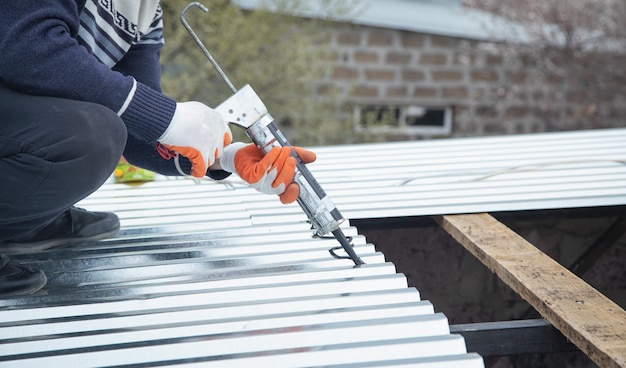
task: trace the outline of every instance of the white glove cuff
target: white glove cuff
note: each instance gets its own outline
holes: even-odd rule
[[[175,130],[174,126],[176,125],[175,122],[176,121],[181,118],[180,117],[180,113],[181,109],[180,107],[180,103],[178,103],[177,102],[175,111],[170,123],[167,128],[163,133],[157,140],[158,142],[165,141],[169,141],[172,137],[174,135],[173,131]]]
[[[246,146],[248,144],[241,142],[235,142],[225,147],[224,148],[224,152],[219,158],[219,163],[222,169],[225,171],[233,173],[237,173],[235,166],[235,156],[238,150]]]

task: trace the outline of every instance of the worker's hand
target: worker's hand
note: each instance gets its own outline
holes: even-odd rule
[[[291,155],[293,150],[305,164],[315,161],[316,155],[311,151],[298,147],[275,147],[265,155],[253,144],[246,144],[238,142],[225,147],[224,154],[220,156],[219,163],[224,170],[238,174],[246,182],[259,191],[266,194],[277,194],[283,204],[295,202],[299,195],[299,185],[293,182],[297,160]]]
[[[168,149],[186,157],[192,162],[191,175],[198,178],[204,177],[208,169],[223,152],[225,146],[232,142],[232,134],[227,124],[218,112],[199,102],[192,101],[188,102],[177,103],[175,112],[170,124],[158,141],[162,145]]]

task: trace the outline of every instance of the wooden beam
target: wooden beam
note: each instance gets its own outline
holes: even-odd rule
[[[488,214],[434,216],[436,222],[538,311],[542,316],[558,329],[593,361],[601,367],[626,367],[626,311],[552,259],[514,232]]]

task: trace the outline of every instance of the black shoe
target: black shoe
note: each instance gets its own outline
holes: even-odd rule
[[[32,265],[21,265],[14,262],[4,255],[0,255],[0,297],[25,295],[34,293],[40,290],[46,285],[47,279],[43,271]]]
[[[80,242],[98,240],[114,236],[118,233],[120,226],[119,218],[114,213],[108,212],[91,212],[80,208],[72,207],[43,228],[39,230],[34,234],[30,234],[18,237],[11,240],[0,242],[0,252],[5,253],[26,253],[44,250],[61,245],[65,245]]]

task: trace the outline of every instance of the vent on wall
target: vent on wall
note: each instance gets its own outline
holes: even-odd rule
[[[449,135],[452,130],[452,119],[453,111],[451,107],[430,107],[415,105],[356,105],[354,109],[355,131],[402,133],[414,135],[416,134],[435,135]]]

